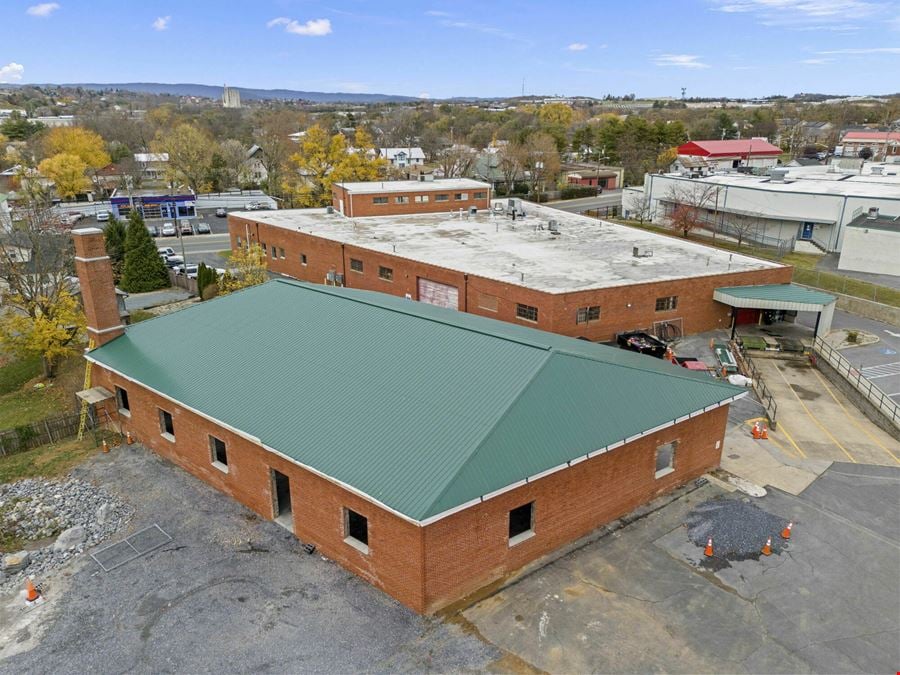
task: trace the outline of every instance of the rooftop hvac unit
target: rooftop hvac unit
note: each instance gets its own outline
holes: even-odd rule
[[[872,207],[868,209],[867,219],[874,220],[878,218],[879,212],[879,207]]]
[[[334,275],[334,279],[335,285],[340,286],[344,286],[344,274],[340,273],[335,273]]]
[[[326,273],[326,281],[329,283],[333,283],[335,282],[336,272],[332,270],[331,270]]]
[[[644,246],[633,246],[633,256],[638,258],[647,257],[652,257],[653,255],[652,249]]]
[[[884,167],[882,166],[872,166],[871,169],[871,174],[874,175],[882,175],[882,174]]]
[[[469,214],[472,216],[476,215],[478,210],[476,206],[470,206],[469,209]]]
[[[785,182],[785,178],[789,170],[782,168],[772,168],[770,171],[770,182],[776,182],[781,183]]]
[[[329,205],[329,206],[326,207],[326,213],[329,214],[333,214],[334,212],[334,207]]]
[[[548,224],[548,230],[554,235],[560,235],[560,229],[559,224],[557,220],[550,220]]]

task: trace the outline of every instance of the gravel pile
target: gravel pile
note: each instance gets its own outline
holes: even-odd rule
[[[40,576],[107,538],[127,523],[133,513],[132,507],[109,494],[104,489],[78,479],[70,478],[62,480],[26,479],[13,483],[0,485],[0,535],[22,537],[29,541],[26,555],[4,556],[0,571],[0,587],[22,583],[26,574]]]
[[[788,521],[765,511],[750,503],[735,499],[712,499],[700,504],[689,513],[686,522],[689,540],[699,547],[705,547],[709,537],[713,538],[714,557],[730,560],[744,560],[758,557],[768,537],[772,537],[772,552],[777,554],[781,552],[784,542],[779,535]]]

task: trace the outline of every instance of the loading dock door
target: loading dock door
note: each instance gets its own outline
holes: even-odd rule
[[[459,309],[459,295],[458,288],[454,286],[441,283],[422,278],[418,278],[418,300],[430,304],[453,309]]]

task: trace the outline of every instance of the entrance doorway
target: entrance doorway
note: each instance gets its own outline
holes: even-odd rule
[[[290,530],[293,531],[293,524],[290,485],[289,477],[274,469],[271,469],[271,476],[273,492],[273,508],[276,522]]]
[[[814,227],[814,222],[803,222],[800,234],[800,239],[804,240],[808,240],[812,239]]]

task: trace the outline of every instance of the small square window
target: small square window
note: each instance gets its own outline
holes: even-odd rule
[[[591,306],[587,307],[578,308],[576,314],[576,324],[584,323],[588,323],[592,321],[596,321],[600,319],[600,306]]]
[[[373,204],[379,205],[388,204],[389,200],[388,197],[373,197]]]
[[[509,511],[508,533],[510,546],[514,546],[524,540],[534,536],[534,502],[530,502]]]
[[[261,250],[262,248],[262,253],[265,257],[266,256],[268,251],[266,243],[262,242],[259,243]]]
[[[657,447],[656,452],[656,464],[655,477],[660,478],[674,472],[674,459],[677,442],[670,442]]]
[[[212,464],[218,468],[227,472],[228,464],[226,445],[222,440],[213,436],[209,436],[210,447]]]
[[[517,317],[528,321],[537,322],[538,318],[538,308],[522,304],[517,304],[516,313]]]
[[[368,522],[366,517],[350,509],[344,508],[344,522],[345,542],[365,553],[369,553],[368,542]]]
[[[379,278],[383,280],[389,281],[393,281],[393,272],[392,268],[387,267],[383,266],[379,266]]]
[[[457,201],[467,201],[468,199],[468,193],[455,193],[453,198]]]
[[[307,258],[306,254],[302,254],[301,253],[300,258],[301,265],[306,266],[307,264]]]
[[[277,251],[276,246],[273,245],[271,248],[271,255],[272,259],[275,259],[277,256]]]
[[[487,192],[484,191],[474,192],[474,199],[486,199],[487,197]]]
[[[409,197],[407,196],[399,196],[395,197],[395,203],[398,204],[408,204],[409,202]]]
[[[435,197],[435,201],[438,202],[444,202],[449,201],[449,194],[437,194]]]
[[[116,394],[117,406],[120,412],[130,414],[130,409],[128,397],[128,394],[126,390],[117,386],[116,389]]]
[[[429,202],[429,196],[427,195],[419,195],[415,196],[415,202],[420,203],[425,203]]]
[[[279,256],[281,259],[285,259],[285,249],[283,248],[279,248]]]
[[[666,296],[668,297],[657,298],[655,307],[656,311],[664,311],[673,310],[677,308],[677,302],[678,296]]]
[[[350,267],[351,271],[357,272],[359,273],[363,273],[363,261],[356,259],[350,258]]]
[[[159,409],[159,417],[161,434],[170,440],[174,440],[174,428],[172,415],[167,411]]]

